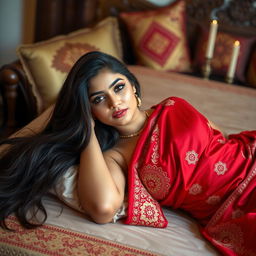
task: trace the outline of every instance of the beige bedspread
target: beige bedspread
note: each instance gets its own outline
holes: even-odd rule
[[[200,256],[219,255],[217,251],[200,236],[196,222],[180,212],[164,209],[169,224],[166,229],[156,229],[147,227],[125,226],[122,222],[99,225],[88,220],[79,213],[62,204],[53,198],[45,198],[48,215],[47,224],[43,228],[32,231],[28,234],[21,229],[19,234],[8,237],[6,232],[0,232],[0,255],[11,255],[7,253],[13,251],[13,255],[134,255],[150,255],[155,254],[173,256],[179,255]],[[256,129],[256,90],[248,88],[217,82],[209,81],[189,76],[173,73],[163,72],[132,65],[129,69],[136,75],[142,86],[143,107],[147,108],[170,96],[178,96],[187,100],[217,125],[223,128],[227,134],[249,129]],[[17,250],[23,253],[16,254]]]
[[[226,83],[218,82],[176,73],[161,72],[143,67],[139,66],[131,66],[130,69],[136,75],[142,86],[142,92],[144,107],[147,108],[156,103],[169,96],[176,96],[181,97],[187,100],[209,119],[225,130],[228,133],[235,133],[244,130],[248,130],[256,129],[256,90],[248,87],[244,87],[236,85],[230,85]]]

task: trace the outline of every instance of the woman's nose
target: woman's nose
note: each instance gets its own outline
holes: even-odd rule
[[[120,97],[117,95],[112,95],[108,98],[110,98],[110,107],[112,108],[116,108],[120,103]]]

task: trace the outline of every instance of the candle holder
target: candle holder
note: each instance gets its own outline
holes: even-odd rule
[[[204,67],[203,65],[202,72],[204,79],[209,79],[209,77],[211,73],[211,60],[213,59],[209,58],[206,57],[205,60]]]
[[[231,84],[233,83],[234,77],[228,77],[228,75],[225,79],[226,83]]]

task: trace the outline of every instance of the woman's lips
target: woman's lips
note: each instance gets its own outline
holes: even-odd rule
[[[126,113],[128,109],[123,109],[121,110],[115,111],[112,116],[114,117],[112,118],[119,118],[123,117]]]

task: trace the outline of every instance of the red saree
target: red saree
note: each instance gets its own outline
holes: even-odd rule
[[[128,183],[128,210],[126,224],[135,225],[142,225],[156,227],[165,227],[167,223],[160,206],[169,206],[175,209],[183,209],[200,222],[201,233],[225,255],[255,255],[256,249],[255,239],[256,235],[256,165],[255,161],[256,131],[248,131],[233,135],[227,139],[217,130],[211,127],[207,119],[183,99],[172,97],[153,107],[154,109],[143,132],[140,137],[129,168]]]

